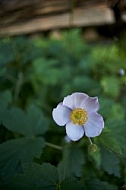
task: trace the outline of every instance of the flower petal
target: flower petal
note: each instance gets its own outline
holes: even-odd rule
[[[96,112],[91,112],[93,113],[88,114],[88,119],[84,126],[85,135],[88,137],[93,137],[97,136],[101,133],[103,128],[104,128],[104,121],[101,115]]]
[[[81,108],[85,109],[87,112],[91,112],[98,111],[100,107],[98,100],[98,98],[96,97],[88,97],[84,103],[82,103],[84,104],[80,106],[83,106]]]
[[[84,130],[83,126],[77,125],[76,123],[76,125],[71,122],[70,122],[66,124],[66,131],[67,135],[72,141],[76,141],[80,139],[80,137],[81,139],[84,134]]]
[[[59,126],[63,126],[64,125],[70,121],[70,116],[71,110],[68,108],[62,105],[62,103],[59,103],[56,108],[53,109],[52,115],[54,120]]]
[[[83,93],[76,92],[76,93],[71,94],[73,95],[68,95],[68,96],[64,98],[63,103],[63,105],[73,110],[73,109],[77,108],[81,108],[81,103],[82,105],[85,101],[85,99],[86,101],[89,96],[87,94]]]

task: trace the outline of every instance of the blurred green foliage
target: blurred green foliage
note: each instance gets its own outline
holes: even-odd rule
[[[83,189],[90,190],[115,190],[120,189],[126,185],[126,137],[125,139],[126,130],[126,54],[124,53],[123,44],[124,39],[117,41],[111,41],[111,43],[87,43],[82,40],[81,31],[77,30],[72,30],[68,32],[62,32],[60,40],[52,37],[38,37],[30,38],[22,36],[18,37],[9,37],[0,39],[0,143],[0,185],[1,189],[8,190],[14,189],[23,190],[32,189],[36,190],[40,189],[51,190],[79,190]],[[91,96],[98,96],[100,103],[100,114],[104,117],[105,123],[105,128],[100,136],[92,139],[93,143],[97,145],[97,150],[93,152],[88,151],[89,141],[85,136],[79,142],[67,142],[65,136],[65,129],[56,125],[52,118],[52,109],[67,95],[77,91],[84,92]]]

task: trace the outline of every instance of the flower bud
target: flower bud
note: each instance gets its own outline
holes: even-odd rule
[[[95,144],[90,144],[88,147],[88,151],[91,153],[98,151],[97,150],[97,145]]]
[[[125,74],[125,70],[122,68],[121,67],[118,71],[118,75],[120,76],[124,76]]]

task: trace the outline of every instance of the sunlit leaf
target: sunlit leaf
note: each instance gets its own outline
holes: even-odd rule
[[[114,98],[116,98],[119,94],[120,88],[120,84],[118,79],[114,77],[109,77],[111,76],[107,77],[104,77],[101,82],[102,87],[103,85],[104,91],[107,95],[109,95]]]

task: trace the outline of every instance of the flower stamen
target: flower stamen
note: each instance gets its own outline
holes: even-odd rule
[[[70,118],[73,123],[73,124],[77,124],[81,125],[85,124],[88,119],[87,111],[81,108],[77,108],[73,110],[70,115]]]

